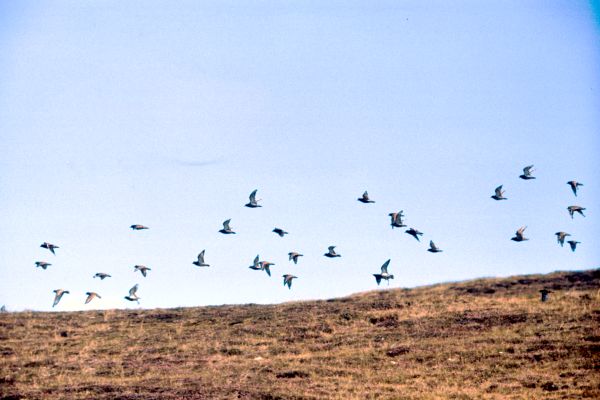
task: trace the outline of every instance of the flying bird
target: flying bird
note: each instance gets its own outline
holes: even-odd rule
[[[127,300],[132,301],[136,301],[139,305],[139,299],[141,298],[137,296],[138,284],[135,284],[129,291],[129,295],[124,297]]]
[[[573,219],[574,213],[576,212],[580,214],[584,217],[585,217],[583,210],[586,210],[586,208],[577,205],[573,205],[568,207],[567,208],[572,219]]]
[[[93,278],[101,278],[99,279],[104,280],[106,278],[111,277],[111,275],[105,273],[99,272],[94,275]]]
[[[557,237],[557,242],[563,247],[565,239],[567,236],[571,236],[571,235],[565,232],[561,231],[560,232],[556,232],[555,234]]]
[[[403,220],[401,219],[404,217],[403,212],[403,210],[400,211],[396,213],[391,213],[387,214],[391,217],[391,223],[392,229],[396,227],[406,227]]]
[[[568,242],[573,253],[574,252],[575,252],[577,245],[578,244],[582,243],[581,242],[573,240],[569,240]]]
[[[363,197],[358,198],[357,200],[363,203],[375,203],[375,201],[369,199],[369,196],[367,191],[365,191],[362,196]]]
[[[271,266],[276,264],[266,261],[260,261],[259,263],[260,269],[265,271],[269,276],[271,276],[270,267]]]
[[[53,265],[49,263],[44,261],[35,261],[36,267],[40,267],[46,270],[48,266],[49,266]]]
[[[439,249],[431,239],[430,242],[430,247],[427,251],[431,252],[432,253],[442,252],[444,250]]]
[[[205,251],[206,250],[202,250],[198,255],[197,257],[197,261],[194,261],[193,264],[199,267],[209,267],[210,265],[205,263],[204,257]]]
[[[292,261],[293,259],[294,264],[297,264],[299,256],[300,257],[304,255],[296,252],[290,252],[289,254],[288,252],[289,260],[290,261]]]
[[[96,297],[100,299],[101,299],[101,296],[95,292],[86,292],[87,297],[85,301],[85,304],[87,304],[93,300]]]
[[[381,273],[379,274],[372,274],[375,278],[378,285],[378,287],[382,279],[386,280],[389,286],[389,279],[394,279],[394,275],[389,274],[387,270],[391,260],[389,258],[381,267]]]
[[[59,248],[60,247],[53,244],[46,242],[45,242],[39,247],[45,248],[49,250],[54,254],[55,254],[55,249]]]
[[[529,240],[528,238],[525,238],[523,234],[525,229],[528,227],[524,226],[523,226],[516,231],[515,237],[511,238],[511,240],[518,242]]]
[[[59,289],[57,289],[53,291],[55,294],[54,302],[52,307],[54,307],[59,303],[62,298],[63,294],[67,294],[71,293],[67,290]]]
[[[583,186],[583,184],[578,182],[574,180],[572,180],[566,183],[569,185],[570,185],[573,192],[576,197],[577,195],[578,187],[581,186]]]
[[[507,198],[502,195],[506,192],[502,190],[503,185],[499,185],[495,190],[495,194],[491,196],[492,199],[497,200],[507,200]]]
[[[330,258],[340,257],[342,256],[334,251],[336,250],[334,250],[336,246],[329,246],[328,248],[328,252],[323,255]]]
[[[423,233],[413,228],[409,228],[411,229],[404,231],[407,233],[412,236],[418,241],[420,241],[419,236],[419,235],[422,236],[423,234]]]
[[[285,237],[283,236],[289,233],[287,232],[282,229],[278,228],[274,228],[272,232],[276,233],[277,234],[281,237]]]
[[[223,229],[219,230],[220,233],[227,234],[236,234],[236,232],[235,232],[231,229],[230,224],[231,219],[229,219],[223,222]]]
[[[246,207],[252,208],[263,207],[257,203],[261,200],[256,200],[256,198],[257,189],[256,189],[250,194],[249,199],[249,203],[245,204]]]
[[[283,279],[284,278],[283,283],[284,287],[286,284],[290,290],[291,289],[292,281],[293,279],[297,278],[296,276],[288,274],[283,275]]]
[[[133,230],[140,230],[149,229],[149,228],[143,225],[138,224],[134,224],[129,227]]]
[[[142,265],[135,265],[134,268],[134,272],[139,270],[145,278],[147,275],[147,271],[149,271],[152,269]]]
[[[252,266],[249,266],[250,269],[257,270],[261,270],[261,267],[259,263],[260,263],[259,259],[259,255],[257,255],[254,260]]]
[[[523,174],[519,176],[520,178],[525,180],[536,179],[535,177],[530,174],[534,171],[533,166],[534,165],[530,165],[523,168]]]

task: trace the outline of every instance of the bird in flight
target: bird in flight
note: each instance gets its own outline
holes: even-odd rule
[[[135,284],[129,291],[129,295],[124,297],[127,300],[132,301],[136,301],[139,305],[139,299],[141,298],[137,296],[138,284]]]
[[[530,174],[534,171],[533,166],[534,165],[530,165],[523,168],[523,174],[519,176],[520,178],[525,180],[536,179],[535,177]]]
[[[367,191],[366,191],[361,195],[363,196],[357,199],[357,200],[363,203],[375,203],[375,201],[369,199],[369,196]]]
[[[431,252],[432,253],[442,252],[444,250],[439,249],[431,239],[430,242],[430,247],[427,251]]]
[[[285,237],[283,236],[289,233],[287,232],[282,229],[278,228],[274,228],[272,232],[276,233],[277,234],[281,237]]]
[[[574,252],[575,252],[577,245],[578,244],[582,243],[581,242],[573,240],[569,240],[568,242],[573,253]]]
[[[60,247],[53,244],[46,242],[45,242],[39,247],[45,248],[52,252],[54,255],[55,253],[55,249],[56,249]]]
[[[93,278],[101,278],[99,279],[104,280],[106,278],[111,277],[111,275],[105,273],[99,272],[94,275]]]
[[[566,183],[570,186],[575,196],[577,196],[578,188],[579,186],[583,186],[583,184],[578,182],[574,180],[572,180]]]
[[[560,232],[556,232],[555,234],[557,237],[557,242],[563,247],[565,239],[567,236],[571,236],[571,235],[565,232],[561,231]]]
[[[495,194],[490,197],[494,199],[495,200],[507,200],[507,198],[502,195],[506,192],[502,190],[503,185],[499,185],[495,190]]]
[[[209,267],[210,265],[205,263],[204,257],[205,251],[206,250],[202,250],[198,255],[197,257],[197,261],[194,261],[193,264],[200,267]]]
[[[235,232],[231,229],[230,224],[231,219],[227,219],[227,220],[223,222],[223,228],[218,232],[225,234],[236,234],[236,232]]]
[[[403,212],[403,210],[400,211],[396,213],[395,212],[387,214],[391,217],[391,223],[392,229],[396,227],[406,227],[403,220],[401,219],[404,217]]]
[[[413,228],[411,228],[405,231],[405,232],[412,236],[418,241],[420,241],[419,236],[422,236],[423,234],[423,233]]]
[[[67,290],[59,289],[57,289],[53,291],[55,294],[54,302],[52,307],[54,307],[59,303],[62,298],[63,294],[67,294],[71,293]]]
[[[246,207],[252,208],[263,207],[257,203],[260,201],[260,198],[258,201],[256,198],[257,189],[253,190],[255,191],[252,191],[249,197],[249,203],[245,204]]]
[[[86,292],[87,297],[85,301],[85,304],[87,304],[93,300],[96,297],[100,299],[101,299],[101,296],[95,292]]]
[[[44,269],[44,270],[48,268],[46,267],[53,265],[49,263],[44,261],[35,261],[36,267],[40,267]]]
[[[330,258],[340,257],[342,256],[334,251],[336,250],[334,250],[336,246],[329,246],[328,248],[328,252],[323,255]]]
[[[389,286],[389,279],[394,279],[394,275],[389,274],[387,270],[391,260],[389,258],[381,267],[381,273],[379,274],[372,274],[375,278],[378,285],[379,285],[382,279],[386,280]]]
[[[298,278],[295,276],[290,274],[286,274],[282,276],[284,277],[283,283],[284,287],[286,284],[290,290],[291,289],[292,281],[293,279]]]
[[[303,256],[303,255],[297,252],[290,252],[289,254],[288,252],[289,260],[290,261],[292,261],[293,259],[294,264],[297,264],[298,260],[299,257]]]
[[[523,234],[525,229],[528,227],[524,226],[523,226],[516,231],[515,237],[511,238],[511,240],[518,242],[529,240],[530,239],[525,238]]]
[[[129,227],[133,230],[142,230],[149,229],[149,228],[143,225],[138,224],[134,224]]]
[[[568,207],[567,208],[572,219],[573,219],[574,215],[576,212],[580,214],[584,217],[585,217],[584,213],[582,212],[587,209],[585,208],[577,205],[573,205]]]
[[[147,271],[149,271],[152,269],[142,265],[135,265],[134,268],[134,272],[139,270],[145,278],[147,275]]]

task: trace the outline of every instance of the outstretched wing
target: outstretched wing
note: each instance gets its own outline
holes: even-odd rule
[[[258,267],[259,263],[259,255],[257,255],[254,260],[253,262],[253,266],[256,267]]]
[[[204,264],[204,258],[205,250],[202,250],[198,255],[198,263],[200,264]]]
[[[430,248],[435,251],[439,250],[438,249],[434,242],[431,239],[430,242]]]
[[[249,197],[250,202],[251,204],[255,204],[256,202],[256,197],[257,189],[253,190],[255,191],[252,191]]]
[[[386,274],[389,272],[387,271],[388,265],[389,265],[391,260],[389,258],[381,267],[381,272],[382,274]]]
[[[329,246],[328,249],[330,254],[336,254],[334,249],[335,249],[336,246]]]
[[[526,166],[523,170],[524,175],[528,176],[530,175],[532,171],[531,171],[534,165],[528,165],[530,166]]]
[[[229,230],[231,229],[229,224],[230,224],[231,219],[229,219],[223,222],[223,226],[224,230]]]
[[[373,274],[373,275],[375,278],[378,285],[380,284],[381,280],[381,275],[379,274]]]
[[[495,190],[495,195],[499,197],[502,197],[502,189],[503,185],[498,186]]]
[[[129,296],[132,297],[136,297],[136,293],[138,289],[138,284],[135,284],[129,291]]]
[[[56,292],[56,293],[52,308],[53,307],[55,307],[59,302],[60,301],[63,294],[63,292]]]

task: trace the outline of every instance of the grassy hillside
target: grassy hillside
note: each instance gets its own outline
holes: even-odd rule
[[[58,313],[9,313],[0,315],[0,398],[135,399],[217,398],[258,399],[349,399],[518,398],[547,399],[570,398],[600,398],[600,270],[451,283],[413,289],[378,290],[344,298],[267,306],[250,305],[132,311],[101,311]],[[547,303],[540,302],[538,290],[544,287],[553,290]]]

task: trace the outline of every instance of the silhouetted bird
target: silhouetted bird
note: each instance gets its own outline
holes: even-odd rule
[[[584,217],[585,217],[583,210],[586,210],[586,208],[577,205],[573,205],[568,207],[567,208],[572,219],[573,219],[574,213],[576,213],[576,212],[580,214]]]
[[[289,260],[290,261],[292,261],[293,259],[294,264],[297,264],[298,260],[299,257],[303,256],[302,254],[295,252],[290,252],[289,254],[288,252]]]
[[[496,200],[507,200],[507,198],[502,195],[506,192],[502,190],[503,185],[499,185],[495,190],[495,194],[490,197]]]
[[[557,237],[557,242],[563,247],[565,239],[567,236],[571,236],[571,235],[565,232],[561,231],[555,233],[555,234]]]
[[[336,253],[334,249],[335,249],[336,246],[329,246],[328,248],[328,252],[323,255],[330,258],[338,257],[341,257],[341,255]]]
[[[577,196],[578,188],[579,186],[583,186],[583,184],[578,182],[574,180],[567,182],[568,185],[570,185],[573,192],[575,196]]]
[[[52,307],[55,307],[60,301],[61,300],[63,295],[65,294],[69,294],[70,292],[66,290],[61,289],[57,289],[53,291],[55,294],[54,302]]]
[[[135,284],[129,291],[129,295],[124,297],[127,300],[132,301],[136,301],[139,305],[139,299],[141,299],[138,295],[137,297],[138,284]]]
[[[529,240],[530,239],[525,238],[523,234],[525,229],[528,227],[524,226],[523,226],[516,231],[515,237],[511,238],[511,240],[518,242]]]
[[[534,171],[533,166],[534,165],[530,165],[523,168],[523,174],[519,176],[520,178],[526,180],[535,179],[537,179],[530,174]]]
[[[549,292],[550,293],[552,293],[552,291],[548,290],[544,288],[544,289],[538,291],[541,293],[541,300],[542,302],[546,302],[548,299]]]
[[[87,297],[85,301],[85,304],[87,304],[93,300],[96,297],[100,299],[101,299],[101,296],[95,292],[86,292]]]
[[[223,229],[219,230],[220,233],[227,234],[236,234],[236,232],[235,232],[231,229],[230,224],[231,219],[229,219],[223,222]]]
[[[277,234],[281,237],[285,237],[283,236],[289,233],[287,232],[282,229],[278,228],[274,228],[272,232],[276,233]]]
[[[358,198],[357,200],[363,203],[375,203],[375,201],[369,199],[369,196],[367,191],[365,191],[362,196],[363,197]]]
[[[409,228],[411,229],[404,231],[407,233],[412,236],[418,241],[420,241],[419,236],[422,236],[423,234],[423,233],[413,228]]]
[[[439,249],[431,239],[430,242],[430,247],[427,251],[431,252],[432,253],[442,252],[444,250]]]
[[[46,267],[53,265],[49,263],[44,261],[35,261],[36,267],[40,267],[44,269],[44,270],[48,268]]]
[[[257,203],[261,200],[256,200],[256,198],[257,189],[256,189],[250,194],[249,199],[249,203],[245,204],[246,207],[252,208],[263,207]]]
[[[578,244],[582,243],[581,242],[573,240],[568,241],[568,242],[573,253],[574,252],[575,252],[577,245]]]
[[[256,270],[260,270],[262,269],[259,262],[259,255],[257,255],[254,260],[252,266],[249,266],[250,269]]]
[[[387,214],[391,217],[391,223],[392,229],[396,227],[406,227],[403,220],[401,219],[404,217],[403,212],[403,210],[400,211],[396,213],[391,213]]]
[[[135,224],[130,226],[130,228],[133,230],[140,230],[149,229],[149,228],[143,225],[138,224]]]
[[[387,270],[388,267],[391,260],[389,258],[381,267],[381,273],[379,274],[372,274],[375,278],[378,285],[379,285],[382,279],[387,280],[389,286],[389,279],[394,279],[394,275],[390,275]]]
[[[291,289],[292,281],[292,279],[294,279],[298,277],[288,274],[284,274],[286,275],[283,275],[284,280],[283,283],[284,287],[286,284],[290,290]]]
[[[271,266],[276,264],[266,261],[259,261],[260,269],[265,271],[268,275],[269,276],[271,276],[270,267]]]
[[[209,267],[210,265],[205,263],[204,257],[205,251],[206,250],[202,250],[198,255],[197,257],[197,261],[194,261],[193,264],[200,267]]]
[[[59,248],[60,247],[53,244],[46,242],[45,242],[39,247],[45,248],[49,250],[54,254],[55,254],[55,249]]]
[[[102,280],[104,280],[106,278],[111,277],[111,275],[105,273],[99,272],[100,273],[96,273],[93,277],[94,278],[98,277],[99,278]]]
[[[134,272],[136,271],[140,271],[145,278],[147,275],[147,271],[149,271],[152,269],[142,265],[135,265],[134,268]]]

